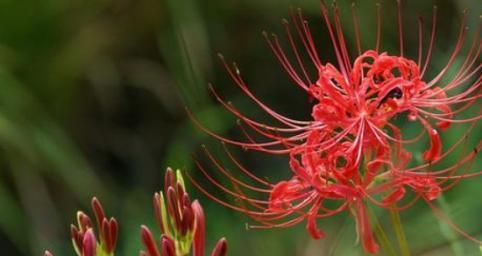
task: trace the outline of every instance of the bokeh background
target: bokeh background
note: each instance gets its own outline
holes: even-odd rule
[[[69,224],[75,221],[76,210],[83,209],[90,213],[89,199],[95,195],[103,202],[108,214],[116,216],[121,225],[118,255],[136,255],[141,246],[139,239],[139,225],[143,223],[155,229],[151,200],[152,193],[162,188],[163,172],[167,166],[182,169],[203,180],[194,167],[192,159],[193,153],[204,162],[199,145],[206,144],[221,161],[225,160],[218,143],[193,127],[184,109],[187,105],[208,127],[222,134],[237,136],[235,119],[227,114],[208,92],[207,83],[211,81],[222,95],[259,120],[267,119],[230,81],[215,54],[220,51],[230,60],[235,60],[252,88],[265,102],[281,112],[297,118],[309,118],[310,104],[303,93],[292,84],[269,50],[261,34],[264,29],[282,34],[281,18],[288,16],[290,7],[301,7],[309,19],[324,60],[333,61],[331,47],[321,20],[318,1],[262,0],[228,1],[214,0],[0,0],[0,255],[42,255],[44,248],[50,248],[58,255],[73,255],[69,234]],[[249,219],[214,203],[191,186],[191,196],[201,199],[207,216],[208,248],[221,236],[228,237],[230,255],[363,255],[356,241],[354,221],[345,214],[321,221],[321,227],[327,231],[328,238],[312,242],[302,225],[286,230],[247,230],[245,226]],[[424,16],[429,29],[432,6],[437,3],[440,12],[439,31],[429,76],[433,76],[447,60],[454,45],[463,9],[469,9],[469,36],[476,29],[482,9],[481,0],[422,1],[404,0],[403,6],[406,52],[413,57],[416,52],[416,16]],[[461,237],[433,215],[429,207],[421,203],[401,215],[413,255],[479,255],[479,247]],[[482,177],[463,182],[437,202],[462,228],[480,239],[482,235]],[[274,181],[289,175],[286,159],[232,149],[243,163],[255,172]],[[397,55],[396,5],[394,0],[380,0],[383,11],[383,49]],[[375,40],[375,1],[359,1],[357,5],[364,48],[368,48]],[[349,6],[353,1],[338,1],[341,8],[349,45],[354,49],[353,33]],[[461,130],[451,129],[443,135],[446,140],[455,141]],[[479,126],[472,134],[471,143],[480,141],[482,131]],[[480,170],[482,165],[481,157],[477,157],[472,168]],[[380,222],[389,226],[389,219],[381,214]],[[413,150],[419,156],[424,147]],[[463,61],[463,53],[456,62]]]

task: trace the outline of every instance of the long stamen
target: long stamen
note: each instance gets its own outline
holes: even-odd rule
[[[352,16],[354,28],[355,34],[356,43],[358,54],[359,55],[363,54],[362,53],[361,41],[360,36],[360,31],[358,19],[356,11],[356,7],[355,3],[352,3],[351,10],[352,8]]]
[[[403,57],[404,57],[404,46],[403,41],[404,43],[403,36],[403,26],[402,13],[401,0],[397,0],[397,10],[398,22],[399,36],[400,52],[400,56]]]
[[[424,65],[421,73],[421,77],[424,77],[424,75],[427,69],[431,59],[432,54],[432,50],[434,45],[435,38],[437,25],[437,6],[434,6],[433,8],[432,21],[432,26],[430,40],[428,48],[428,50]]]

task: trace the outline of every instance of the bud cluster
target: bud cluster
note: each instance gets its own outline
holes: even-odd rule
[[[81,211],[77,211],[77,226],[71,224],[71,237],[73,246],[75,251],[78,256],[90,256],[101,255],[110,256],[114,255],[114,251],[116,246],[118,235],[118,224],[115,218],[107,218],[100,202],[95,196],[91,201],[92,209],[93,209],[97,225],[99,241],[97,241],[92,220],[88,215]],[[44,255],[47,256],[52,256],[54,255],[47,250]]]
[[[186,191],[183,178],[179,170],[175,173],[168,167],[165,176],[165,180],[164,191],[154,194],[153,201],[156,219],[162,234],[160,244],[162,249],[159,250],[151,232],[147,226],[141,226],[141,237],[146,251],[141,251],[140,255],[145,256],[178,256],[189,255],[192,246],[194,256],[204,256],[205,232],[205,218],[203,210],[200,204],[197,200],[191,202],[189,195]],[[221,256],[226,255],[227,247],[227,243],[225,239],[221,237],[212,253],[213,256]]]
[[[164,191],[154,194],[154,202],[155,216],[159,224],[161,232],[160,243],[160,251],[158,245],[152,233],[147,226],[141,225],[141,239],[145,249],[139,252],[139,256],[182,256],[189,255],[192,250],[192,256],[204,256],[205,232],[205,216],[200,203],[195,199],[192,203],[186,190],[182,175],[179,169],[175,174],[169,167],[165,174],[165,184]],[[115,218],[107,218],[103,208],[98,199],[94,197],[91,204],[94,213],[97,226],[97,231],[94,230],[93,222],[89,216],[82,211],[78,211],[77,216],[77,226],[71,224],[71,233],[72,243],[77,256],[113,256],[118,238],[118,224]],[[225,256],[227,253],[227,242],[225,238],[221,238],[217,243],[211,255],[212,256]],[[55,256],[49,251],[45,251],[44,256]]]

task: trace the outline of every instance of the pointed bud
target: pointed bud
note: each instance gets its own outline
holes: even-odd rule
[[[212,256],[225,256],[227,253],[227,242],[225,238],[223,236],[217,243],[211,255]]]
[[[175,191],[173,187],[169,187],[167,190],[167,206],[170,217],[174,220],[176,230],[180,231],[181,227],[181,217],[180,215],[178,199]]]
[[[115,218],[111,218],[109,221],[109,228],[110,242],[109,249],[110,247],[110,252],[113,252],[116,246],[118,237],[118,223]]]
[[[182,196],[182,205],[185,206],[190,207],[191,205],[191,201],[189,197],[189,193],[188,195],[185,191],[184,194]]]
[[[184,179],[180,170],[178,169],[176,172],[176,179],[179,184],[185,189],[185,184]]]
[[[165,180],[164,187],[166,196],[167,194],[167,189],[170,187],[174,186],[175,182],[175,178],[172,169],[168,167],[165,174]]]
[[[167,236],[166,235],[162,235],[161,240],[162,255],[165,256],[176,256],[175,244],[173,240]]]
[[[166,233],[165,230],[163,219],[163,217],[164,217],[161,209],[161,205],[160,194],[156,192],[153,197],[153,205],[155,213],[155,216],[162,233]]]
[[[84,233],[89,229],[93,227],[92,225],[92,221],[90,219],[86,214],[81,211],[78,211],[77,214],[78,228],[79,226],[80,232]]]
[[[175,190],[176,188],[176,193],[181,200],[183,196],[184,196],[185,192],[185,191],[182,185],[178,182],[177,184],[176,182]]]
[[[46,250],[44,253],[44,256],[54,256],[50,251]]]
[[[95,197],[93,197],[91,202],[91,206],[94,212],[99,229],[101,229],[101,226],[103,221],[106,217],[105,218],[105,213],[101,204],[99,200]],[[100,233],[100,237],[101,236],[104,234]]]
[[[82,249],[82,256],[95,256],[96,254],[96,239],[93,231],[90,227],[84,235]]]
[[[71,237],[73,245],[77,255],[81,255],[82,242],[83,240],[81,233],[77,228],[75,225],[71,225]]]
[[[110,229],[108,220],[104,218],[101,225],[100,232],[100,233],[102,244],[106,252],[110,253],[112,251],[110,250],[111,238],[109,229],[109,227]]]
[[[200,204],[196,199],[192,204],[192,208],[195,218],[195,225],[193,249],[193,256],[204,256],[205,234],[205,216],[202,208]]]
[[[141,238],[142,242],[144,245],[145,249],[146,249],[149,256],[160,256],[160,254],[157,247],[154,239],[151,232],[150,231],[146,226],[142,225],[141,228]]]

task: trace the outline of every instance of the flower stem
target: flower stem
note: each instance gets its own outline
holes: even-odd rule
[[[374,213],[370,209],[370,214],[375,225],[374,230],[375,235],[377,239],[380,244],[381,248],[385,251],[385,255],[395,256],[397,255],[394,248],[392,246],[378,220],[378,219]]]
[[[397,239],[400,251],[401,256],[410,256],[410,251],[406,238],[401,222],[400,216],[398,211],[396,210],[390,210],[390,214],[392,223]]]

